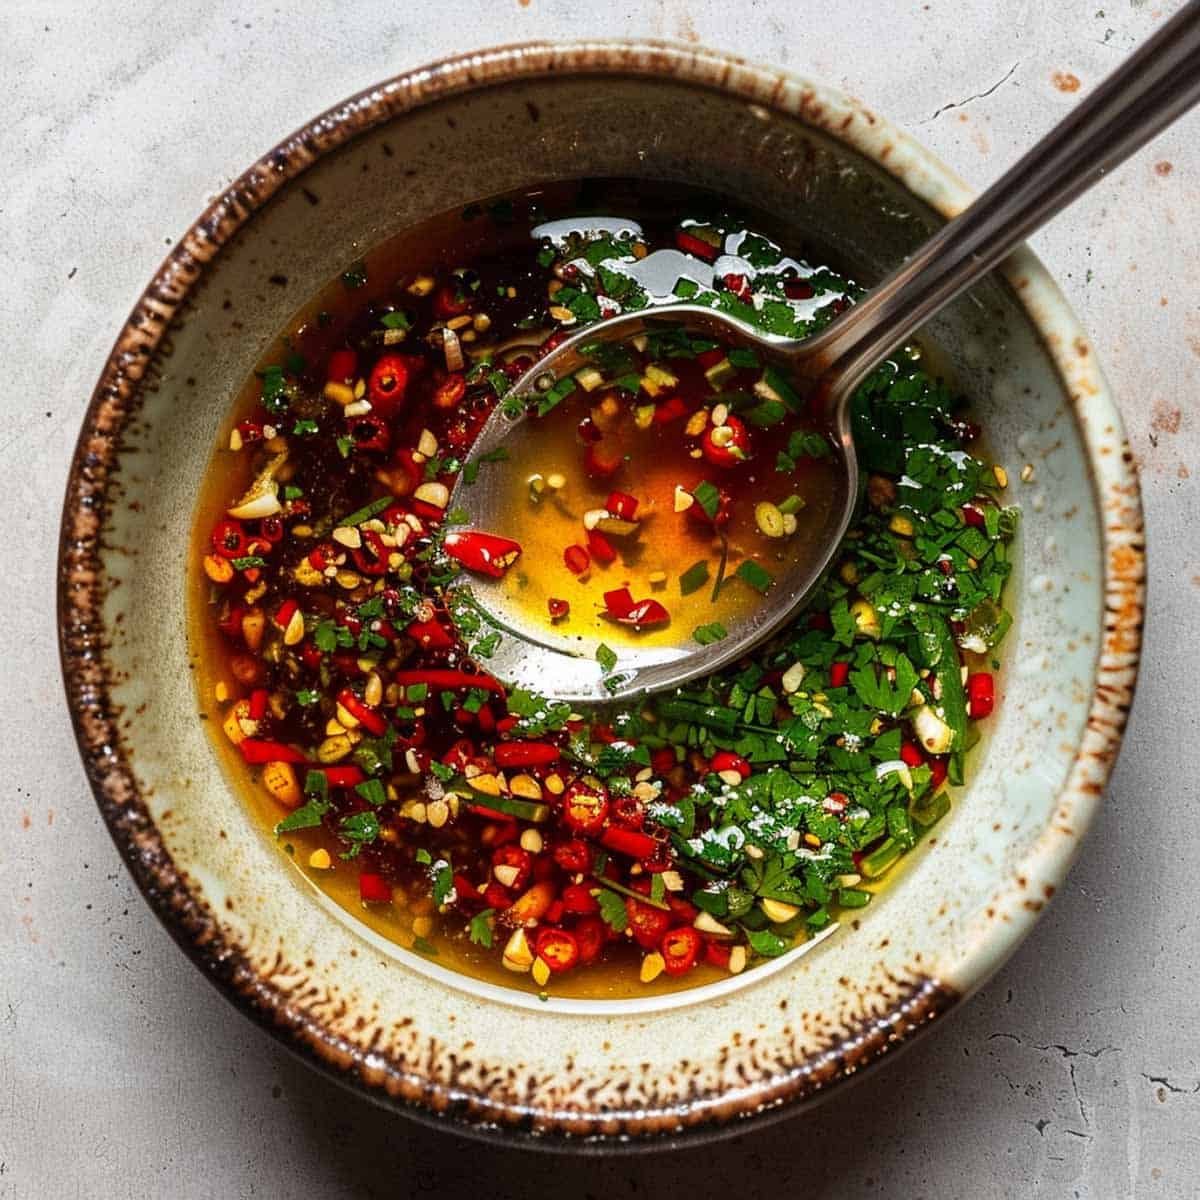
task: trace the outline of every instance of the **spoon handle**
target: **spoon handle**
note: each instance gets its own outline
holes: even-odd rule
[[[904,342],[954,296],[975,283],[1027,237],[1200,100],[1200,0],[1192,0],[1126,60],[1011,169],[956,218],[943,227],[870,294],[807,344],[805,373],[824,373],[832,401],[845,405],[854,387],[880,360]]]

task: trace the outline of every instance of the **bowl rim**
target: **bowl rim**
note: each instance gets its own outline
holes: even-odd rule
[[[590,1143],[520,1127],[504,1130],[446,1115],[448,1105],[401,1100],[360,1078],[362,1052],[323,1029],[288,1024],[278,994],[244,961],[175,866],[143,801],[124,750],[104,661],[102,533],[124,428],[136,412],[141,388],[174,320],[225,245],[280,191],[320,160],[374,129],[441,100],[494,86],[564,75],[648,78],[668,74],[673,81],[744,99],[801,120],[859,151],[941,215],[951,217],[971,202],[972,190],[920,143],[839,90],[716,51],[662,41],[607,39],[569,42],[528,42],[460,54],[396,75],[324,111],[269,150],[218,195],[168,253],[121,328],[85,412],[66,487],[58,559],[59,652],[68,705],[85,771],[110,834],[150,906],[180,947],[228,999],[291,1050],[342,1084],[427,1123],[510,1144],[516,1135],[532,1146],[629,1149],[629,1143],[601,1136]],[[1104,627],[1087,721],[1055,816],[1071,836],[1037,840],[1016,869],[1060,884],[1078,849],[1117,755],[1136,680],[1144,606],[1145,565],[1139,484],[1122,423],[1089,342],[1057,286],[1032,252],[1022,247],[1000,269],[1029,314],[1064,384],[1084,445],[1098,511],[1104,564]],[[1026,903],[1013,921],[994,926],[991,940],[962,957],[957,989],[916,996],[881,1018],[867,1053],[843,1065],[832,1081],[853,1078],[984,982],[1023,938],[1043,906]],[[827,1082],[819,1091],[770,1092],[770,1114],[752,1087],[736,1102],[733,1118],[778,1116],[829,1090]],[[633,1133],[656,1133],[638,1144],[655,1148],[743,1130],[746,1122],[725,1116],[675,1136],[650,1123]]]

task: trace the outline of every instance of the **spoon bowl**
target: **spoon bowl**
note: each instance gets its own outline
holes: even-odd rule
[[[639,335],[672,329],[719,340],[726,346],[752,348],[764,362],[789,372],[812,404],[819,405],[839,461],[835,488],[815,527],[807,530],[813,550],[773,583],[762,602],[729,623],[728,636],[707,646],[694,642],[686,630],[671,642],[637,642],[623,645],[617,667],[607,672],[596,657],[601,638],[560,629],[532,613],[509,576],[495,579],[461,573],[454,582],[502,635],[488,667],[500,677],[541,694],[577,703],[608,702],[681,685],[719,670],[777,631],[791,619],[823,578],[855,513],[859,492],[858,470],[851,433],[848,407],[838,390],[804,381],[805,367],[821,353],[818,337],[797,340],[759,331],[739,319],[700,305],[675,304],[604,319],[562,341],[514,383],[507,402],[496,407],[473,444],[451,499],[451,507],[463,510],[469,527],[504,533],[511,520],[511,508],[520,483],[495,455],[523,435],[525,422],[536,421],[536,398],[590,362],[588,350],[600,343],[624,342]],[[682,257],[678,251],[655,251],[643,263],[665,256]],[[674,271],[677,264],[664,262],[664,268]]]

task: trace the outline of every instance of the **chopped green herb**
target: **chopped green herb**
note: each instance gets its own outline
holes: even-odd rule
[[[492,919],[496,910],[488,908],[476,914],[470,920],[468,932],[469,941],[486,949],[490,949],[493,944],[493,934]]]
[[[693,497],[710,520],[714,519],[719,511],[721,499],[719,489],[708,481],[701,481],[693,491]]]
[[[709,578],[709,566],[707,561],[700,560],[687,569],[679,578],[680,593],[684,596],[689,595],[703,587]]]
[[[342,526],[357,526],[374,517],[395,503],[394,499],[390,496],[385,496],[377,499],[351,513],[338,523]]]
[[[770,587],[774,581],[773,576],[764,568],[752,559],[746,559],[738,567],[735,573],[737,577],[760,593],[765,593]]]
[[[621,933],[628,927],[628,914],[624,899],[613,891],[603,888],[598,888],[594,894],[599,906],[601,919],[616,932]]]
[[[713,622],[696,627],[693,633],[693,637],[696,642],[706,646],[722,640],[728,636],[728,630],[719,622]]]

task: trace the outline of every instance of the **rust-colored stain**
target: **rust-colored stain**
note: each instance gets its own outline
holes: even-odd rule
[[[1078,77],[1071,72],[1057,71],[1052,76],[1052,83],[1061,93],[1072,93],[1078,91],[1081,85]]]
[[[1154,165],[1154,170],[1157,175],[1164,177],[1170,175],[1173,170],[1173,164],[1167,160],[1161,160]]]
[[[21,817],[21,825],[22,829],[27,830],[31,827],[32,822],[31,817],[28,811],[23,811]]]
[[[1152,414],[1151,427],[1156,432],[1173,435],[1179,432],[1182,422],[1182,413],[1180,408],[1176,406],[1171,406],[1164,402],[1160,401],[1155,403]]]

